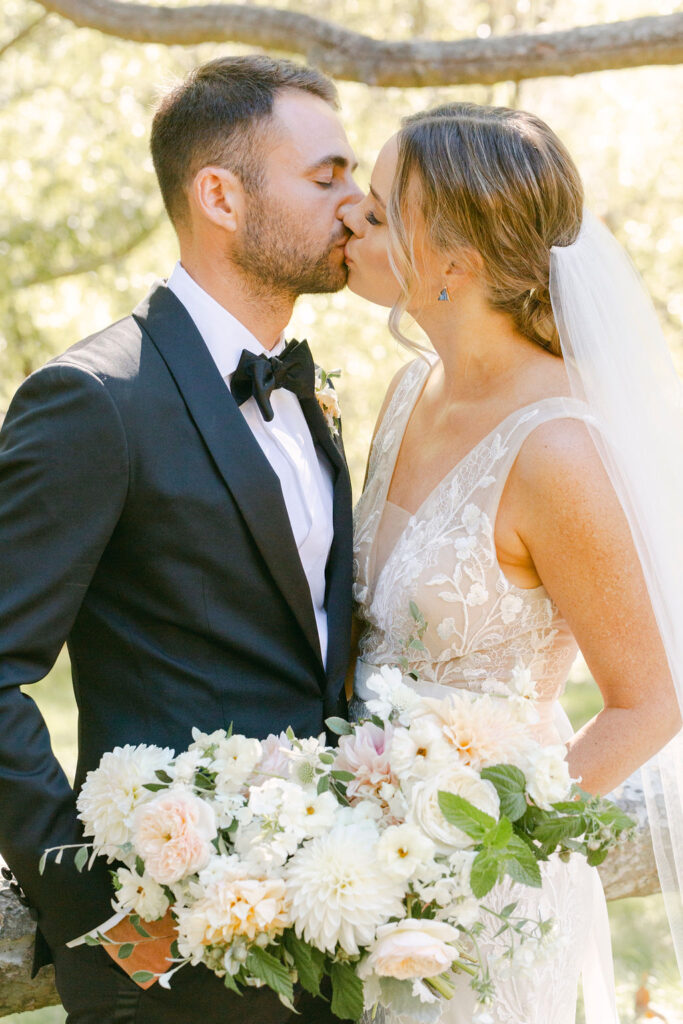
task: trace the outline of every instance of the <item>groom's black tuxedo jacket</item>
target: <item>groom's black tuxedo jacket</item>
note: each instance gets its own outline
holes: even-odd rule
[[[39,862],[44,848],[81,841],[73,792],[52,753],[47,729],[33,702],[19,687],[44,678],[67,640],[79,713],[76,791],[104,752],[122,744],[159,744],[181,750],[191,742],[191,726],[208,732],[221,727],[261,737],[291,725],[300,736],[319,733],[327,716],[340,713],[349,646],[351,603],[351,506],[349,477],[339,441],[332,438],[315,398],[301,404],[315,441],[329,458],[334,473],[334,539],[327,568],[328,658],[324,668],[311,598],[277,477],[252,434],[184,307],[164,285],[158,285],[133,315],[78,344],[26,380],[11,403],[0,438],[0,851],[20,882],[50,946],[66,942],[110,917],[111,886],[104,865],[78,875],[69,855],[39,875]]]

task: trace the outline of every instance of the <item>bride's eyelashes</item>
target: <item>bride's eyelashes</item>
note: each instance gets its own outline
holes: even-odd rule
[[[368,211],[366,214],[366,219],[371,225],[376,226],[380,225],[381,223],[376,217],[372,211]]]

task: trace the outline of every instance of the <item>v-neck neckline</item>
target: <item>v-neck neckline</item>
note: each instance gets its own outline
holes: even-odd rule
[[[514,410],[500,421],[456,462],[451,468],[435,485],[421,503],[417,510],[413,513],[394,502],[389,502],[395,507],[400,509],[409,517],[410,521],[416,520],[446,482],[450,480],[482,445],[505,427],[509,420],[543,406],[549,402],[571,400],[572,396],[556,395],[540,399]],[[393,456],[391,472],[387,474],[388,482],[384,492],[382,505],[387,503],[405,433],[417,404],[422,396],[433,368],[436,364],[436,360],[428,368],[427,374],[409,406],[403,424],[403,429]],[[396,392],[391,402],[397,397]]]

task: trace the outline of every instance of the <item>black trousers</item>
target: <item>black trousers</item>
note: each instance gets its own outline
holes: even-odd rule
[[[339,1019],[332,1014],[328,1002],[313,998],[301,990],[295,990],[296,1014],[287,1009],[269,988],[246,988],[243,996],[237,996],[226,989],[222,981],[203,967],[185,967],[172,977],[170,989],[163,989],[158,983],[145,990],[140,989],[108,955],[102,948],[83,945],[72,950],[63,947],[54,953],[57,988],[67,1015],[67,1024],[295,1024],[340,1024]]]

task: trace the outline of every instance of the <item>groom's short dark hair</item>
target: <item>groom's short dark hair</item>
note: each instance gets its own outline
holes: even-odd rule
[[[163,199],[170,218],[176,224],[183,219],[188,209],[186,188],[200,167],[211,165],[222,166],[236,174],[249,192],[257,191],[262,181],[261,129],[271,116],[276,95],[283,89],[297,89],[318,96],[336,109],[338,105],[337,92],[331,80],[315,69],[286,60],[256,55],[218,58],[195,68],[185,80],[162,99],[154,116],[151,134],[151,152]]]

